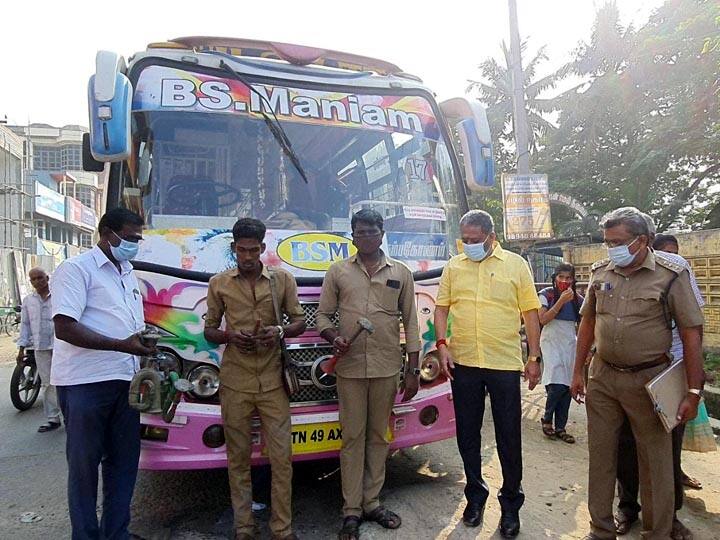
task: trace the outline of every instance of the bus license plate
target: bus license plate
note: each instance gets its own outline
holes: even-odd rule
[[[292,431],[292,450],[294,455],[339,450],[341,446],[341,430],[339,422],[330,422],[328,423],[322,423],[299,425],[293,426]]]

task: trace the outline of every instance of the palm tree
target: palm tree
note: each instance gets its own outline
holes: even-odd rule
[[[476,90],[478,99],[486,105],[489,123],[498,142],[507,144],[514,139],[513,97],[511,71],[512,59],[508,48],[504,40],[501,44],[504,60],[504,66],[492,57],[479,64],[482,80],[470,80],[466,92]],[[547,76],[535,81],[538,66],[548,58],[543,45],[523,69],[523,81],[526,105],[528,113],[529,151],[533,154],[537,152],[539,140],[549,131],[555,128],[544,116],[558,109],[557,98],[541,98],[540,95],[556,86],[558,82],[571,72],[573,65],[566,65]],[[528,43],[524,41],[521,45],[521,51],[525,51]]]

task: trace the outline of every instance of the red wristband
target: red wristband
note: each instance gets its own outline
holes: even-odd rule
[[[447,346],[447,342],[445,338],[440,338],[442,339],[438,339],[435,344],[436,346],[436,348],[438,348],[442,345],[443,345]]]
[[[229,335],[227,331],[223,331],[224,339],[225,339],[225,343],[228,343],[229,341]]]

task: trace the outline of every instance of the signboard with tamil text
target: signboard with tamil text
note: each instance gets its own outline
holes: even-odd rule
[[[547,174],[529,174],[525,175],[511,174],[502,174],[502,186],[504,226],[505,238],[509,241],[543,239],[552,238],[552,232],[548,183]]]

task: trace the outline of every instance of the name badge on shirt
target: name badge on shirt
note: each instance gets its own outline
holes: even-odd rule
[[[612,286],[610,283],[606,282],[596,282],[593,284],[593,288],[597,291],[607,291],[612,290]]]
[[[400,281],[391,279],[389,279],[386,281],[386,285],[391,288],[395,289],[399,289],[400,287]]]

